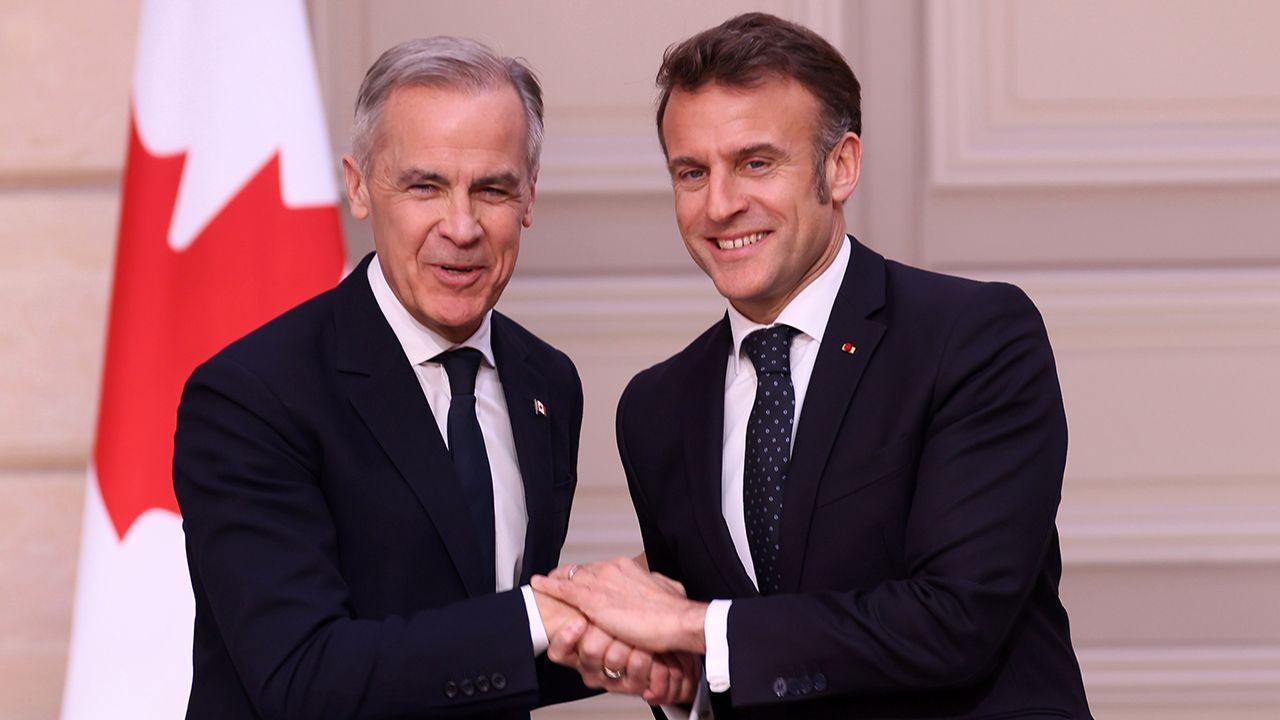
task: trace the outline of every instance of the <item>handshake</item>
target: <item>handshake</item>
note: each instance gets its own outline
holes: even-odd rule
[[[587,687],[640,696],[651,705],[685,705],[692,702],[701,676],[700,655],[705,653],[704,625],[707,604],[688,600],[680,583],[648,570],[644,555],[584,565],[569,565],[557,569],[548,576],[535,576],[531,583],[549,642],[547,654],[552,661],[579,671]]]

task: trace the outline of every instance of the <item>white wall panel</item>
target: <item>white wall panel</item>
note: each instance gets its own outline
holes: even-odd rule
[[[1075,2],[1018,2],[1014,0],[931,0],[928,5],[932,160],[932,181],[941,186],[1245,182],[1280,180],[1280,74],[1264,69],[1280,67],[1280,45],[1274,42],[1274,28],[1280,25],[1280,4],[1242,0],[1211,3],[1181,0],[1154,5],[1140,0],[1087,0]]]

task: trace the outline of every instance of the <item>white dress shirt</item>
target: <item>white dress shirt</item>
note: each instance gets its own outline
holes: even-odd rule
[[[490,334],[492,311],[486,313],[477,332],[461,343],[452,343],[417,321],[400,302],[391,289],[376,257],[368,266],[367,276],[377,304],[392,329],[416,375],[444,443],[448,444],[447,421],[452,394],[444,366],[430,359],[457,346],[477,349],[484,356],[475,381],[476,413],[481,429],[493,481],[495,544],[494,588],[500,592],[512,589],[521,575],[527,520],[524,490],[506,401],[495,363]],[[548,640],[531,588],[522,586],[535,655],[546,651]]]
[[[728,313],[733,343],[732,353],[727,364],[725,382],[722,470],[722,512],[731,538],[743,567],[753,583],[758,585],[746,532],[743,492],[746,432],[757,384],[755,368],[742,349],[743,340],[753,331],[771,326],[758,324],[748,319],[730,305]],[[787,325],[800,331],[792,341],[790,356],[791,376],[795,397],[795,410],[791,438],[792,447],[818,352],[837,295],[850,259],[851,247],[846,237],[830,266],[801,291],[780,313],[772,325]],[[727,600],[716,600],[709,603],[704,630],[707,651],[705,673],[708,686],[713,692],[724,692],[730,688],[727,620],[731,602]]]

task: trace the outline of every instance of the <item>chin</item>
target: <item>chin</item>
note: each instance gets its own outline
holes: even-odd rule
[[[429,327],[440,334],[452,336],[466,331],[478,325],[483,317],[485,311],[482,307],[470,307],[464,308],[452,307],[445,309],[438,306],[431,308],[419,308],[419,312],[430,321]]]
[[[712,277],[713,282],[719,294],[728,300],[738,302],[752,302],[765,295],[765,284],[755,278],[736,276],[732,273],[723,273]]]

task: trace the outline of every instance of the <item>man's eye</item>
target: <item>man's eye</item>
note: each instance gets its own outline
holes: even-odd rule
[[[683,170],[679,175],[679,179],[687,181],[695,181],[701,179],[705,176],[705,171],[698,169]]]
[[[480,190],[481,194],[492,197],[504,197],[508,194],[504,189],[495,187],[485,187]]]
[[[746,168],[753,170],[760,170],[765,169],[769,166],[769,162],[765,160],[751,160],[746,163]]]

